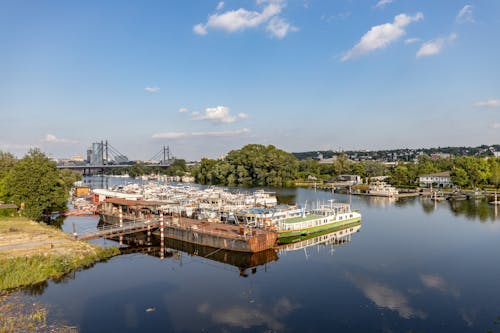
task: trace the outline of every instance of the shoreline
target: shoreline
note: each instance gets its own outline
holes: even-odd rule
[[[14,218],[0,218],[0,274],[3,278],[0,282],[0,291],[8,292],[16,289],[45,281],[51,279],[57,279],[74,270],[80,269],[110,258],[119,254],[117,247],[104,248],[85,242],[75,240],[69,235],[54,227],[31,221],[24,218],[16,217]]]

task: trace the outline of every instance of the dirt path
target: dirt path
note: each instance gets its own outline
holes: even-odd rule
[[[52,247],[53,247],[54,244],[58,244],[66,242],[68,242],[68,240],[61,239],[57,240],[48,240],[35,242],[23,243],[14,244],[10,245],[6,245],[0,246],[0,252],[4,251],[19,250],[33,248],[41,247],[45,247],[45,245]]]

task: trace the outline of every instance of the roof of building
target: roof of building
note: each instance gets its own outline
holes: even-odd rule
[[[17,205],[13,204],[0,204],[0,209],[17,209],[18,207]]]
[[[442,172],[430,174],[421,175],[418,177],[450,177],[450,172],[448,171],[444,171],[446,172]]]

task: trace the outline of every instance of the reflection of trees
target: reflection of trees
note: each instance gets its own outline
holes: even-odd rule
[[[282,195],[278,194],[276,195],[278,203],[283,204],[291,205],[295,204],[296,200],[296,195],[294,194],[284,194]]]
[[[25,287],[21,289],[26,295],[33,296],[38,296],[43,294],[44,290],[48,287],[48,283],[47,281],[43,281],[43,282],[38,283]]]
[[[430,200],[422,200],[422,208],[425,213],[429,214],[435,211],[435,205],[434,201]]]
[[[54,219],[49,219],[51,220],[46,223],[49,225],[54,226],[59,229],[62,229],[62,225],[64,224],[64,220],[66,219],[66,216],[61,215]]]
[[[449,201],[449,206],[451,210],[455,216],[459,216],[464,215],[467,219],[472,220],[478,218],[483,222],[489,219],[493,221],[495,220],[495,216],[493,206],[489,205],[487,199],[483,200],[471,200],[453,201]]]

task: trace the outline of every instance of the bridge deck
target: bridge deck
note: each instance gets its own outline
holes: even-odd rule
[[[89,240],[108,237],[112,237],[134,233],[148,230],[148,228],[152,230],[160,226],[160,220],[154,220],[152,221],[145,221],[126,223],[121,227],[117,225],[113,225],[100,228],[96,230],[85,232],[81,234],[76,234],[75,237],[78,240]]]

